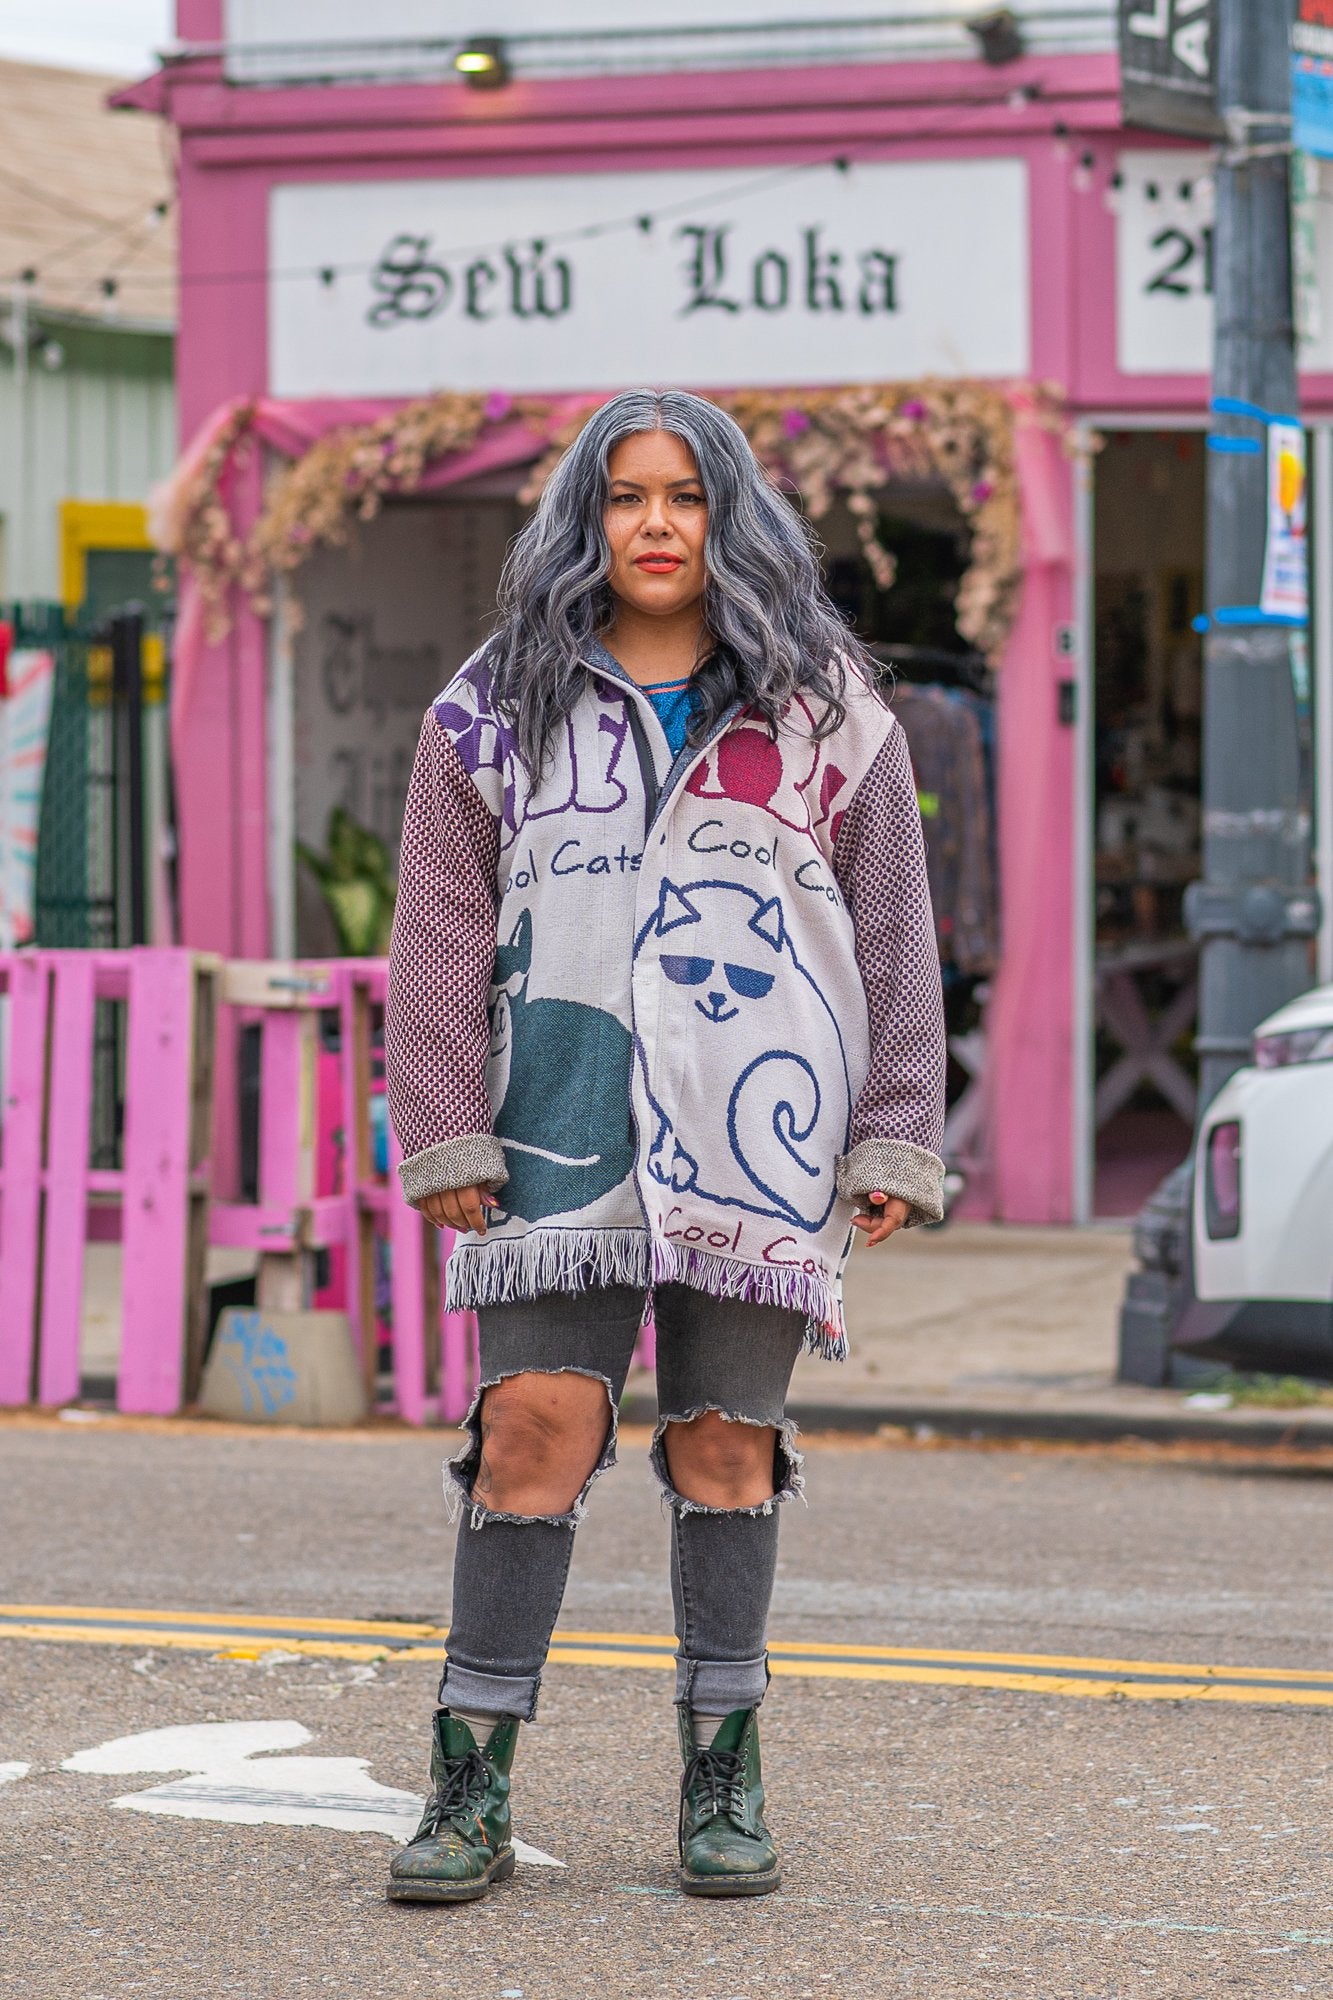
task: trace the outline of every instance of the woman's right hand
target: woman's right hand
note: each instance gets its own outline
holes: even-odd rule
[[[486,1230],[486,1207],[494,1201],[488,1188],[482,1184],[439,1192],[427,1197],[420,1203],[420,1210],[436,1228],[447,1228],[461,1233],[471,1231],[484,1235]]]

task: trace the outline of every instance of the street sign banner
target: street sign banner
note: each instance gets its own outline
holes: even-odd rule
[[[1267,453],[1268,473],[1268,526],[1260,608],[1266,616],[1305,621],[1308,616],[1306,452],[1304,428],[1298,423],[1278,420],[1268,425]]]
[[[1122,84],[1122,114],[1125,125],[1189,136],[1222,137],[1223,129],[1216,105],[1216,27],[1219,0],[1119,0],[1119,42]]]

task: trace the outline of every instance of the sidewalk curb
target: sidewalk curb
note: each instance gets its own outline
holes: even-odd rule
[[[1128,1440],[1162,1444],[1180,1442],[1333,1450],[1333,1410],[1198,1412],[1177,1407],[1160,1411],[1126,1412],[1084,1408],[1046,1409],[1016,1404],[968,1404],[923,1399],[870,1405],[794,1401],[786,1414],[805,1432],[838,1431],[869,1436],[887,1428],[975,1441],[985,1439],[1109,1444]],[[651,1425],[658,1420],[654,1398],[634,1392],[622,1400],[621,1421]]]

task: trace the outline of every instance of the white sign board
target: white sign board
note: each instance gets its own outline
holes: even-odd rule
[[[601,390],[645,382],[719,387],[835,383],[936,375],[1018,377],[1029,368],[1028,212],[1026,167],[1016,158],[756,170],[281,184],[270,195],[270,390],[279,396],[407,396],[442,389],[526,391]]]
[[[1117,353],[1120,372],[1129,375],[1209,374],[1212,358],[1214,225],[1210,159],[1206,153],[1177,149],[1127,152],[1120,156],[1117,225]],[[1314,214],[1314,272],[1319,306],[1309,323],[1320,328],[1317,337],[1301,346],[1300,365],[1310,371],[1333,371],[1333,204],[1323,198],[1310,203]],[[1329,176],[1321,192],[1333,194],[1333,176]]]

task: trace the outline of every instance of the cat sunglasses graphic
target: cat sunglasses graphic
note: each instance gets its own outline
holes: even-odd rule
[[[713,975],[716,961],[711,958],[663,954],[659,960],[662,971],[674,983],[687,986],[702,985]],[[724,963],[722,970],[727,985],[737,997],[760,1000],[768,995],[774,983],[774,975],[746,966]],[[694,1005],[707,1021],[720,1022],[736,1018],[739,1009],[727,1006],[726,994],[716,988],[707,994],[708,1005],[697,999]]]

